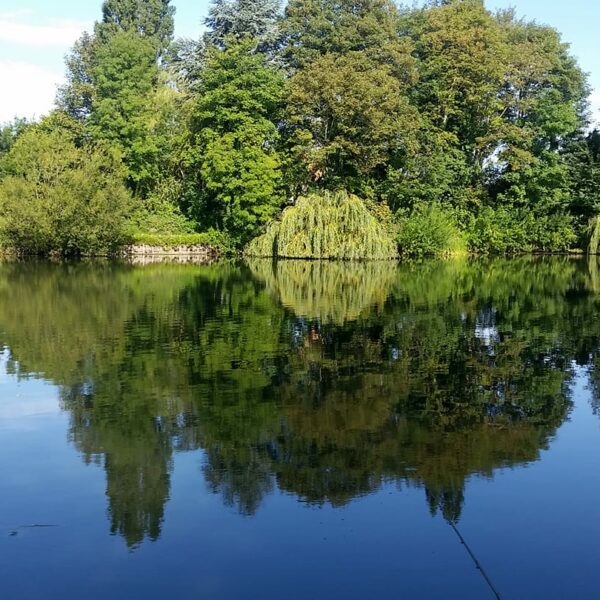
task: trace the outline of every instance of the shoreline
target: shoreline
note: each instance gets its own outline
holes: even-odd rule
[[[54,253],[47,255],[34,255],[20,253],[8,248],[0,249],[0,260],[49,260],[55,262],[78,260],[119,260],[134,264],[144,264],[161,261],[179,263],[204,263],[209,264],[232,255],[226,254],[217,247],[203,244],[187,245],[155,245],[154,244],[127,244],[114,253],[71,256]],[[346,262],[350,263],[381,262],[416,263],[429,260],[451,260],[455,259],[512,258],[528,256],[534,258],[549,257],[590,258],[595,256],[600,258],[600,253],[590,253],[580,249],[573,249],[568,251],[553,252],[549,251],[533,251],[498,254],[484,254],[471,252],[416,256],[402,255],[387,259],[357,258],[358,259],[285,257],[279,256],[254,256],[241,252],[232,254],[239,259],[251,260],[329,262]]]
[[[119,253],[119,257],[123,258],[134,264],[143,264],[157,260],[169,260],[173,262],[204,262],[209,263],[214,261],[219,258],[222,254],[219,249],[213,246],[201,245],[178,245],[172,246],[141,244],[131,244],[123,248]]]

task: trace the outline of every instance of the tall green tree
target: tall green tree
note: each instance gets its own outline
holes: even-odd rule
[[[406,86],[389,65],[379,64],[360,51],[341,55],[327,54],[315,59],[310,65],[298,71],[289,83],[286,94],[288,123],[294,156],[299,159],[304,172],[299,174],[301,184],[310,179],[326,186],[341,186],[356,190],[368,188],[375,178],[384,179],[388,166],[402,164],[404,158],[414,152],[415,136],[419,119],[417,111],[409,103],[406,93]]]
[[[67,83],[59,89],[57,100],[58,106],[75,118],[84,119],[90,115],[95,94],[95,84],[94,71],[97,67],[102,46],[109,44],[113,36],[121,32],[136,34],[154,47],[155,60],[161,59],[172,42],[173,37],[175,8],[169,4],[171,0],[107,0],[103,3],[101,20],[95,23],[92,33],[84,32],[66,58],[67,76]]]
[[[107,43],[100,45],[96,54],[96,64],[92,70],[95,92],[89,123],[89,130],[93,139],[106,141],[121,153],[128,170],[128,177],[135,192],[146,196],[158,177],[157,164],[159,149],[150,127],[154,114],[150,100],[157,87],[159,71],[154,56],[154,45],[134,32],[120,32],[113,35]]]
[[[223,48],[227,37],[232,36],[238,39],[245,36],[249,36],[255,39],[260,49],[264,50],[276,43],[280,35],[279,30],[278,18],[280,10],[280,0],[215,0],[209,8],[209,14],[205,22],[209,30],[205,36],[207,43]]]
[[[268,65],[265,55],[254,52],[257,42],[251,38],[236,39],[228,36],[225,51],[212,46],[208,51],[206,66],[192,117],[192,144],[188,158],[195,182],[190,201],[190,209],[202,226],[228,231],[239,243],[247,240],[258,228],[272,217],[281,201],[281,160],[277,150],[279,139],[277,125],[282,95],[283,75],[275,67]]]
[[[492,178],[492,192],[499,202],[526,206],[539,215],[565,210],[569,201],[568,178],[565,163],[561,156],[561,150],[571,137],[584,129],[588,89],[585,76],[569,52],[569,46],[562,41],[558,32],[548,27],[517,21],[511,12],[499,15],[499,21],[506,38],[508,50],[505,83],[502,89],[503,113],[505,132],[498,154]]]
[[[384,179],[389,165],[400,165],[414,149],[414,138],[419,119],[417,111],[410,105],[407,92],[416,75],[410,40],[399,35],[397,10],[389,0],[366,0],[358,2],[323,0],[294,0],[287,6],[285,27],[288,43],[286,55],[292,74],[286,90],[289,136],[295,158],[302,169],[297,175],[298,184],[303,185],[312,180],[331,187],[344,186],[356,191],[372,191],[371,180]]]
[[[143,37],[148,39],[154,44],[158,58],[163,55],[173,39],[175,6],[171,6],[171,0],[105,0],[102,7],[102,20],[95,25],[94,31],[100,42],[105,43],[109,41],[112,36],[121,31],[134,32]]]
[[[67,83],[59,92],[57,105],[73,117],[87,123],[89,134],[93,140],[109,144],[119,152],[127,168],[128,182],[136,195],[146,198],[167,175],[164,157],[172,148],[169,141],[157,134],[157,130],[165,130],[165,125],[160,122],[164,114],[157,110],[157,99],[164,97],[163,89],[169,86],[168,81],[160,77],[160,64],[172,40],[174,7],[170,6],[170,0],[107,0],[102,7],[102,18],[94,25],[93,34],[84,33],[67,58]]]
[[[498,93],[504,83],[506,46],[503,42],[501,29],[493,15],[484,8],[483,0],[462,0],[434,3],[402,15],[402,28],[413,40],[418,66],[419,78],[411,93],[424,118],[425,134],[423,160],[412,165],[413,171],[406,174],[410,181],[425,181],[427,185],[435,186],[435,180],[441,177],[455,184],[462,180],[463,185],[476,195],[476,189],[484,184],[484,169],[496,150],[502,135],[501,105]],[[469,177],[457,179],[453,174],[443,175],[447,169],[451,171],[467,172]],[[455,187],[454,194],[459,198],[462,192]]]

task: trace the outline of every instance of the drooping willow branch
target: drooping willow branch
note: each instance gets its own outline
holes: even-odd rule
[[[264,234],[251,241],[245,252],[247,256],[266,257],[321,259],[344,259],[348,260],[369,259],[389,259],[397,257],[397,248],[395,242],[385,229],[369,211],[361,199],[345,192],[324,192],[299,198],[295,205],[284,210],[280,220],[272,223]]]

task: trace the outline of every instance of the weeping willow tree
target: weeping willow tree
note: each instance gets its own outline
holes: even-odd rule
[[[266,283],[267,289],[271,291],[283,305],[293,310],[296,315],[338,325],[355,320],[364,312],[372,308],[382,308],[391,288],[397,273],[397,265],[390,261],[357,262],[351,263],[303,261],[273,261],[262,259],[250,259],[248,263],[253,275]]]
[[[245,251],[246,256],[317,259],[391,259],[397,257],[397,249],[395,241],[365,206],[362,200],[356,196],[341,192],[324,192],[299,198],[295,205],[284,210],[280,220],[270,224],[266,232],[250,242]]]
[[[599,254],[600,246],[600,214],[590,219],[588,230],[589,235],[588,254]]]

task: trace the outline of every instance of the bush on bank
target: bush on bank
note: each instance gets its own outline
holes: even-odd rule
[[[459,228],[457,214],[455,210],[435,204],[424,204],[416,207],[411,214],[399,216],[397,240],[401,255],[411,257],[434,256],[449,256],[467,253],[467,235]]]
[[[4,162],[4,176],[0,183],[0,237],[4,245],[29,254],[44,254],[57,253],[62,255],[105,254],[113,251],[127,240],[127,219],[131,208],[131,195],[124,186],[120,163],[114,156],[94,146],[78,147],[68,131],[59,129],[47,130],[41,127],[30,127],[16,142]]]

